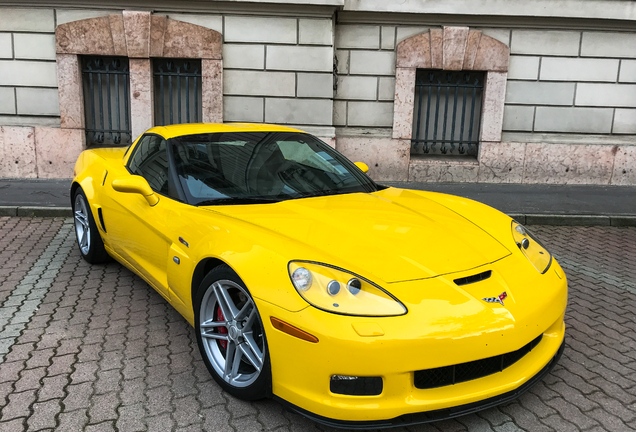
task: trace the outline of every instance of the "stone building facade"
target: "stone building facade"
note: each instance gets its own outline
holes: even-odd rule
[[[263,122],[291,125],[315,134],[353,160],[367,162],[373,179],[411,181],[636,185],[636,1],[617,0],[520,0],[500,3],[492,0],[429,1],[319,0],[154,1],[151,8],[146,1],[67,1],[63,4],[42,1],[0,2],[0,178],[70,178],[77,154],[88,145],[81,61],[86,56],[120,56],[129,59],[130,81],[128,91],[132,139],[155,123],[156,91],[152,64],[163,57],[201,60],[201,120],[212,122]],[[418,122],[426,104],[418,99],[421,77],[431,71],[438,77],[477,72],[482,78],[475,131],[476,154],[428,154],[412,150],[421,133]],[[465,94],[456,89],[444,99],[438,89],[436,102],[447,103],[443,129],[453,132],[455,115],[452,99]]]

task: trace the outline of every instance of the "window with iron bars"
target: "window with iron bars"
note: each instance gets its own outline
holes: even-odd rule
[[[90,56],[83,56],[82,61],[82,74],[87,145],[127,145],[131,143],[131,135],[129,81],[129,67],[128,58],[124,57]]]
[[[153,58],[155,126],[182,123],[189,123],[200,122],[202,117],[202,93],[201,60],[193,59],[183,59]]]
[[[437,70],[423,70],[417,70],[415,89],[413,135],[411,142],[411,155],[422,155],[477,156],[485,72],[461,71],[453,72]]]

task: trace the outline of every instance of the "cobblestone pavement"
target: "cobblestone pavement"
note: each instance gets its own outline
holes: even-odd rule
[[[245,403],[222,392],[211,378],[199,356],[193,330],[159,295],[133,274],[117,263],[90,266],[82,260],[76,247],[70,219],[0,218],[0,381],[0,431],[45,430],[68,431],[252,431],[325,431],[324,427],[286,411],[273,400]],[[412,431],[561,431],[636,430],[636,228],[587,227],[535,227],[536,232],[559,258],[570,280],[570,301],[567,316],[567,347],[555,370],[529,392],[514,402],[458,419],[408,428]]]

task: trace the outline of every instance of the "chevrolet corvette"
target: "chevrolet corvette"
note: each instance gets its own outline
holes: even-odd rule
[[[351,428],[382,428],[439,420],[474,412],[514,399],[544,377],[558,361],[564,346],[567,281],[563,270],[534,234],[510,217],[483,204],[456,196],[382,186],[366,175],[368,168],[363,162],[351,162],[321,140],[294,128],[256,124],[189,124],[151,128],[128,147],[87,149],[77,159],[70,193],[79,252],[91,264],[114,258],[146,281],[193,326],[204,363],[219,386],[232,395],[249,401],[271,396],[293,410],[326,425]]]

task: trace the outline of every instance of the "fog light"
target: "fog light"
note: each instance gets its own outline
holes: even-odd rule
[[[345,395],[358,396],[376,396],[381,394],[383,389],[383,382],[381,377],[360,377],[356,376],[332,375],[330,382],[330,390],[332,393]]]

